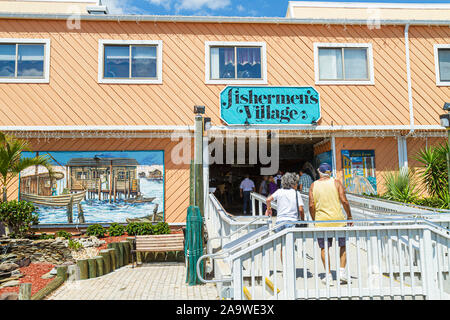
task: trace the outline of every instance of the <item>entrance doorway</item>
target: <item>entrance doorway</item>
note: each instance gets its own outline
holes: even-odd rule
[[[245,157],[245,164],[236,164],[236,160],[233,164],[211,164],[209,167],[209,184],[210,188],[215,188],[214,194],[221,203],[227,212],[234,215],[243,215],[243,200],[240,195],[240,184],[247,174],[254,183],[256,192],[259,192],[260,185],[264,178],[261,174],[261,168],[266,168],[270,165],[264,165],[259,161],[255,164],[249,164],[249,154],[247,146]],[[279,164],[278,169],[281,173],[292,172],[298,172],[306,163],[310,163],[314,168],[314,145],[324,140],[323,138],[307,138],[279,138]],[[234,159],[236,159],[236,148],[234,148]],[[226,145],[224,145],[224,151],[226,151]],[[249,209],[246,214],[249,214]]]

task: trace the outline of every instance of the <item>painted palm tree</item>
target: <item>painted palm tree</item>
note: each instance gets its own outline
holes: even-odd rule
[[[3,201],[7,201],[7,187],[12,180],[17,177],[22,170],[32,166],[42,165],[49,171],[49,175],[53,176],[51,161],[48,156],[24,157],[21,156],[22,152],[27,151],[31,151],[30,144],[26,140],[18,139],[12,136],[0,133],[0,186],[2,187]]]

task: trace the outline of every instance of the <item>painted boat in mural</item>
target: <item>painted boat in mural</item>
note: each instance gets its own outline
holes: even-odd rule
[[[72,200],[72,204],[79,204],[85,197],[86,191],[81,191],[83,192],[66,194],[54,196],[44,196],[22,193],[20,195],[20,199],[30,202],[37,205],[56,207],[68,206]]]
[[[142,197],[144,198],[139,198],[129,199],[123,200],[126,202],[131,204],[138,203],[147,203],[152,202],[157,198],[155,197],[146,198]]]

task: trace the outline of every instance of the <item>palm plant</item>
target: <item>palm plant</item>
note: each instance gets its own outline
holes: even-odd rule
[[[414,178],[414,171],[407,168],[403,168],[398,171],[394,172],[389,172],[384,175],[386,191],[384,197],[389,200],[398,201],[404,203],[410,203],[415,201],[418,197],[417,184]]]
[[[448,143],[438,145],[424,149],[418,152],[416,159],[425,166],[420,171],[420,176],[424,183],[429,194],[434,197],[438,197],[443,200],[448,200],[449,197],[448,192],[448,187],[447,160],[446,158],[449,151],[449,147]]]
[[[32,158],[28,157],[21,157],[22,152],[27,151],[31,151],[30,145],[26,140],[18,139],[14,137],[0,133],[0,185],[2,188],[3,202],[7,201],[7,187],[12,180],[19,175],[21,171],[29,167],[34,166],[41,165],[47,168],[51,177],[53,173],[51,162],[48,156],[37,156]]]

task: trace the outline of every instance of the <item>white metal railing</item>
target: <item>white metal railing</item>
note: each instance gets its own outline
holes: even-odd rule
[[[400,204],[396,202],[379,199],[375,199],[352,194],[346,194],[350,205],[353,217],[359,220],[370,219],[383,219],[392,218],[396,219],[401,218],[410,218],[419,217],[430,220],[441,225],[443,227],[450,229],[450,210],[431,208],[420,206],[414,206],[406,204]],[[256,193],[251,193],[251,198],[253,211],[253,215],[258,216],[265,215],[262,209],[266,201],[266,197]],[[309,196],[305,193],[301,193],[304,206],[306,220],[312,220],[309,211]],[[272,203],[272,205],[276,210],[276,203]]]
[[[216,198],[210,193],[205,216],[210,223],[209,231],[216,230],[216,236],[209,240],[220,240],[220,250],[214,254],[210,251],[198,261],[209,258],[214,261],[223,260],[232,270],[229,274],[209,281],[218,283],[218,287],[228,284],[233,293],[235,299],[250,297],[254,299],[303,298],[378,297],[418,297],[447,299],[449,291],[449,236],[450,214],[444,210],[430,213],[422,208],[406,208],[399,205],[352,195],[348,195],[356,227],[348,228],[296,228],[274,234],[273,227],[269,228],[270,219],[264,216],[263,207],[266,197],[252,192],[252,217],[243,221],[227,213]],[[322,264],[316,243],[318,238],[338,238],[343,236],[346,240],[347,245],[347,271],[352,270],[357,273],[356,281],[341,286],[339,268],[335,268],[334,277],[335,287],[321,284],[320,275],[316,272]],[[307,277],[294,278],[286,273],[292,266],[286,265],[287,261],[293,261]],[[311,221],[308,208],[308,195],[302,194],[308,226],[319,225],[320,222]],[[334,244],[331,260],[337,262],[339,249]],[[284,254],[292,251],[291,239],[294,243],[294,257]],[[285,284],[295,282],[295,289],[290,288]],[[286,258],[277,257],[281,251]],[[273,208],[276,209],[276,203],[272,203]],[[282,267],[282,274],[277,268]]]
[[[208,247],[211,247],[212,241],[217,240],[219,241],[219,247],[220,247],[240,237],[245,234],[262,226],[267,225],[270,218],[265,216],[253,217],[236,217],[228,213],[213,194],[209,194],[205,212],[205,220],[207,227],[209,240],[208,243]]]
[[[449,269],[450,260],[449,253],[450,237],[447,230],[421,219],[404,219],[400,221],[386,220],[372,221],[372,226],[360,226],[337,228],[290,228],[271,234],[247,247],[232,253],[228,260],[231,267],[233,299],[311,299],[334,298],[389,298],[421,297],[429,299],[449,299],[450,288]],[[333,274],[333,280],[322,283],[323,276],[329,272],[327,254],[324,268],[321,259],[320,251],[317,244],[318,238],[344,238],[346,242],[346,253],[347,261],[345,272],[351,280],[341,284],[342,277],[339,266],[339,249],[334,242],[330,252],[331,271]],[[325,240],[325,252],[329,244]]]

